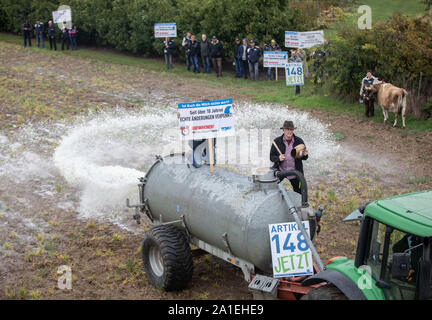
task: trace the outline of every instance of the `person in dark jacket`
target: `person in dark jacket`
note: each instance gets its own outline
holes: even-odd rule
[[[31,46],[31,33],[32,27],[28,20],[26,20],[22,27],[24,40],[24,47],[27,47],[27,40],[30,48]]]
[[[362,98],[363,102],[365,106],[365,116],[368,117],[374,117],[374,98],[373,94],[370,94],[371,87],[373,84],[375,80],[371,70],[368,70],[365,78],[363,78],[361,87],[360,91],[360,95]]]
[[[196,39],[195,35],[192,35],[191,37],[190,50],[190,56],[192,61],[193,67],[193,72],[196,73],[200,73],[199,66],[199,60],[200,52],[201,48],[199,43]]]
[[[190,71],[191,60],[190,57],[190,48],[191,36],[191,32],[187,32],[186,36],[184,37],[182,41],[182,45],[185,50],[185,54],[187,70]]]
[[[264,51],[272,51],[277,52],[281,50],[280,46],[278,45],[274,39],[272,39],[270,44],[269,44],[265,46]],[[275,79],[276,68],[267,68],[267,79],[270,80]]]
[[[72,50],[76,50],[77,48],[77,29],[75,25],[73,25],[71,29],[68,30],[70,43],[71,43]]]
[[[259,79],[259,64],[260,50],[258,46],[256,46],[254,40],[250,40],[250,47],[247,52],[247,57],[249,65],[249,69],[251,78],[251,80],[255,81]]]
[[[70,30],[66,27],[66,24],[63,24],[63,26],[61,30],[61,50],[63,51],[66,44],[66,49],[69,50],[69,35],[68,31]]]
[[[305,145],[303,140],[299,137],[294,134],[295,127],[294,126],[293,121],[286,120],[281,128],[283,130],[283,134],[275,139],[274,138],[274,143],[277,144],[279,151],[273,144],[270,151],[270,159],[274,164],[273,169],[277,171],[296,170],[304,174],[302,161],[309,159],[307,153],[302,157],[298,158],[294,158],[291,154],[291,151],[298,146]],[[300,193],[300,189],[301,187],[300,182],[296,176],[287,176],[295,192]]]
[[[173,67],[172,59],[173,51],[175,47],[175,42],[168,37],[167,37],[163,43],[163,48],[167,70],[172,69]]]
[[[36,23],[34,26],[34,29],[37,42],[37,47],[40,48],[44,48],[44,35],[43,37],[44,31],[44,24],[38,19],[37,18]]]
[[[204,70],[202,71],[205,73],[210,73],[210,43],[207,38],[206,34],[202,34],[202,40],[200,43],[200,54],[202,59],[203,67]]]
[[[212,36],[212,42],[210,48],[210,56],[212,60],[213,67],[214,67],[216,71],[217,77],[221,77],[222,75],[222,60],[224,49],[222,43],[218,40],[216,36]]]
[[[242,68],[242,63],[241,59],[242,55],[242,45],[240,41],[240,39],[236,38],[235,41],[234,53],[235,65],[235,76],[239,78],[243,75],[241,70]]]
[[[238,50],[238,54],[240,57],[241,62],[240,65],[241,76],[243,76],[245,80],[246,79],[248,78],[248,67],[247,52],[250,47],[247,42],[247,39],[244,38],[242,41],[242,45],[240,46]]]
[[[51,51],[54,47],[55,52],[57,50],[56,43],[56,28],[53,24],[52,20],[51,19],[48,23],[47,33],[50,45],[50,49]]]

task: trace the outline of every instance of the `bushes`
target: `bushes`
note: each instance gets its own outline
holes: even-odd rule
[[[228,57],[232,58],[235,37],[244,37],[253,38],[261,47],[273,38],[283,45],[285,30],[306,30],[314,27],[315,18],[307,17],[301,10],[290,7],[290,1],[285,0],[133,0],[70,0],[68,4],[72,9],[73,22],[78,26],[80,42],[109,46],[121,50],[148,55],[153,54],[162,54],[162,39],[154,39],[154,23],[163,22],[176,22],[178,30],[177,46],[181,46],[181,40],[187,31],[194,33],[200,38],[201,33],[205,33],[209,36],[216,35],[223,42]],[[27,18],[32,22],[39,16],[44,23],[51,19],[51,12],[57,10],[60,1],[50,0],[46,1],[30,0],[0,0],[0,30],[18,32],[23,21]]]
[[[426,101],[426,97],[432,95],[432,66],[429,59],[432,55],[432,25],[420,18],[412,18],[396,13],[385,23],[376,24],[372,30],[360,30],[354,27],[342,30],[328,48],[329,55],[322,67],[327,70],[325,84],[327,90],[348,99],[357,100],[361,81],[367,69],[372,69],[374,76],[406,89],[410,92],[409,109],[416,117],[420,118]]]

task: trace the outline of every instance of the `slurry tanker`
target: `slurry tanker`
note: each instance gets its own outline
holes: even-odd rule
[[[207,164],[197,168],[189,164],[184,154],[172,154],[166,157],[157,156],[156,160],[139,183],[139,203],[131,206],[128,198],[126,203],[129,208],[135,208],[134,218],[139,224],[142,213],[146,215],[152,223],[150,230],[146,232],[142,246],[143,265],[150,282],[155,286],[166,291],[181,290],[186,287],[192,278],[193,268],[193,255],[200,253],[209,253],[240,268],[255,299],[261,299],[425,299],[429,298],[431,278],[432,197],[432,190],[375,201],[359,208],[347,217],[346,221],[361,220],[362,224],[359,236],[357,253],[354,261],[343,257],[334,257],[324,266],[312,242],[317,231],[323,211],[321,205],[315,212],[308,203],[307,182],[299,171],[274,171],[270,169],[260,169],[250,177],[217,166],[211,173]],[[304,243],[303,247],[309,249],[313,258],[312,275],[277,277],[272,276],[274,272],[269,225],[294,223],[301,234],[298,239]],[[301,181],[301,194],[286,190],[280,181],[288,176],[295,176]],[[290,244],[287,239],[283,244],[284,248]],[[191,245],[197,248],[191,251]]]

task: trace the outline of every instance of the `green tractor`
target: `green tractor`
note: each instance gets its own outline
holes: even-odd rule
[[[312,286],[326,282],[327,284],[316,287],[310,290],[301,299],[306,300],[340,300],[344,299],[371,300],[408,300],[413,299],[424,300],[431,299],[432,221],[432,190],[395,196],[382,200],[378,200],[361,207],[346,217],[343,221],[350,221],[361,220],[361,228],[359,234],[356,255],[354,260],[343,257],[337,257],[330,259],[326,269],[303,281],[303,286]]]

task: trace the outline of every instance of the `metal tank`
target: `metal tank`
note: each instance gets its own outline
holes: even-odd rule
[[[183,155],[172,155],[164,158],[159,157],[141,181],[140,194],[140,200],[143,205],[142,211],[146,213],[154,223],[183,222],[175,224],[194,238],[248,262],[266,273],[272,273],[272,265],[268,225],[276,223],[293,222],[294,218],[288,211],[287,205],[278,187],[278,179],[274,177],[273,172],[258,172],[255,176],[249,177],[217,166],[211,174],[208,165],[196,168],[188,164]],[[311,228],[311,238],[315,232],[316,218],[312,208],[302,206],[302,195],[287,190],[288,196],[300,215],[302,220],[309,220]]]

